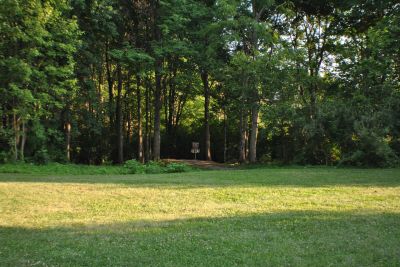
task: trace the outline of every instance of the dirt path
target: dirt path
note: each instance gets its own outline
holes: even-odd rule
[[[163,161],[169,162],[184,163],[191,166],[203,169],[216,170],[224,170],[231,169],[232,167],[228,165],[212,161],[198,160],[178,159],[164,159]]]

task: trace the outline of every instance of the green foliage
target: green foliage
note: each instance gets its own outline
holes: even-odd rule
[[[343,158],[340,163],[341,164],[360,166],[392,167],[397,165],[399,163],[398,158],[394,152],[390,147],[387,140],[381,140],[379,136],[376,136],[374,132],[364,129],[358,136],[358,140],[356,140],[356,144],[357,150],[351,152],[351,154]]]
[[[211,128],[212,159],[219,161],[227,160],[236,161],[246,142],[251,143],[252,112],[259,110],[257,153],[260,161],[306,164],[373,166],[396,166],[400,155],[400,119],[399,59],[400,8],[396,1],[367,2],[358,0],[321,3],[317,1],[202,1],[188,0],[142,1],[86,0],[1,0],[0,11],[0,162],[25,161],[43,164],[50,161],[101,164],[108,162],[121,163],[135,155],[146,155],[147,166],[127,162],[126,171],[152,173],[180,171],[184,168],[150,162],[153,143],[150,139],[155,136],[155,114],[160,113],[161,157],[190,158],[190,142],[199,140],[202,146],[206,120]],[[205,115],[205,96],[210,96],[209,115]],[[137,151],[139,139],[146,151]]]
[[[97,175],[106,174],[110,175],[121,174],[128,174],[127,170],[121,166],[105,166],[83,165],[70,164],[50,163],[44,165],[40,165],[25,163],[16,163],[12,164],[0,164],[0,173],[10,173],[29,174],[52,175]]]
[[[21,132],[22,124],[30,134],[27,143],[29,155],[37,162],[43,163],[47,162],[46,150],[51,150],[46,141],[46,128],[55,127],[49,125],[50,119],[64,108],[66,103],[74,94],[76,87],[76,79],[74,75],[74,54],[79,43],[78,39],[80,34],[76,20],[69,15],[70,8],[68,1],[13,1],[5,0],[1,2],[0,13],[0,30],[2,34],[0,41],[0,75],[1,113],[5,123],[7,118],[13,118],[13,123],[6,123],[1,127],[8,130],[13,135],[1,138],[14,140],[6,146],[2,145],[2,149],[12,150],[15,159],[20,160],[24,158],[24,152],[20,146],[22,136],[28,134]]]
[[[11,158],[9,154],[5,151],[1,151],[0,154],[0,164],[3,164],[8,162],[9,160],[9,158]]]
[[[40,165],[44,165],[50,162],[50,157],[48,153],[47,149],[43,148],[41,149],[36,151],[34,155],[33,156],[33,162]]]
[[[127,170],[127,173],[133,174],[144,173],[146,169],[146,166],[139,162],[133,159],[134,160],[129,160],[124,163],[124,168],[128,169]]]
[[[79,175],[117,174],[142,174],[149,173],[147,174],[168,173],[189,172],[194,170],[193,168],[181,163],[171,163],[167,164],[162,162],[153,162],[146,164],[142,164],[135,160],[129,160],[125,162],[123,166],[108,166],[104,165],[100,166],[92,165],[62,164],[49,161],[49,156],[46,151],[39,151],[40,155],[37,155],[37,161],[30,163],[6,163],[0,164],[0,173],[11,173],[32,174],[36,174]]]
[[[145,173],[152,174],[156,174],[165,172],[165,167],[164,167],[162,162],[150,161],[145,165]]]
[[[149,174],[168,173],[188,172],[192,170],[190,167],[183,163],[165,163],[161,161],[149,161],[148,163],[144,164],[141,163],[135,160],[129,160],[124,163],[124,167],[127,171],[127,173],[134,174],[141,174],[145,173]]]
[[[169,163],[166,167],[166,172],[171,173],[175,173],[186,172],[190,169],[189,168],[186,164],[182,163]]]

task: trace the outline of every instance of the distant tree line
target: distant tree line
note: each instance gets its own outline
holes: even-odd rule
[[[69,162],[90,164],[119,163],[134,158],[142,162],[164,158],[190,158],[191,141],[199,141],[201,145],[201,158],[216,161],[264,162],[310,164],[339,164],[373,166],[392,166],[398,163],[400,152],[400,4],[393,0],[349,0],[345,1],[291,0],[0,0],[0,161]]]

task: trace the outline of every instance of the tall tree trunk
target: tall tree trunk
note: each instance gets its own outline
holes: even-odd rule
[[[210,137],[209,116],[209,111],[210,97],[210,93],[208,77],[208,72],[204,70],[203,70],[201,74],[202,82],[203,82],[204,94],[204,99],[205,97],[204,104],[204,119],[205,119],[204,123],[205,145],[204,143],[205,151],[205,160],[212,160],[211,155],[211,144]]]
[[[145,162],[144,161],[143,144],[142,125],[141,103],[141,99],[140,82],[140,78],[138,75],[136,80],[137,82],[137,112],[138,132],[138,158],[141,163]]]
[[[150,110],[150,86],[148,81],[146,84],[146,88],[145,107],[145,118],[146,122],[145,127],[145,162],[148,162],[150,159],[150,133],[149,129],[150,123],[149,118],[150,118],[149,114]]]
[[[152,128],[153,124],[153,109],[150,108],[149,117],[149,159],[153,158],[153,143],[154,129]]]
[[[246,135],[247,121],[245,117],[245,114],[244,107],[242,107],[240,117],[240,142],[239,151],[240,149],[239,162],[241,162],[242,163],[246,161]]]
[[[259,110],[258,103],[256,102],[252,104],[251,114],[252,119],[251,124],[251,132],[249,148],[249,159],[251,163],[255,163],[257,159],[256,156],[257,137],[258,133],[258,120]]]
[[[21,129],[22,131],[21,136],[20,153],[20,158],[23,162],[24,160],[24,152],[26,140],[27,135],[26,134],[26,125],[25,121],[22,121]]]
[[[65,124],[66,138],[66,155],[68,162],[71,160],[71,154],[70,156],[71,148],[71,124],[68,120]]]
[[[131,143],[133,138],[132,137],[132,123],[133,113],[130,109],[130,104],[129,106],[128,103],[125,105],[127,113],[126,114],[126,118],[127,126],[125,130],[126,134],[125,133],[126,138],[125,142],[126,146],[129,146]]]
[[[111,69],[111,64],[108,53],[108,42],[106,42],[105,61],[106,59],[106,73],[107,77],[108,93],[109,101],[108,106],[109,110],[110,128],[112,130],[114,122],[113,107],[113,91],[114,81]]]
[[[15,113],[13,113],[13,119],[14,137],[14,160],[17,161],[18,159],[18,145],[20,136],[19,135],[19,129],[17,117]]]
[[[161,143],[160,128],[161,118],[160,114],[161,110],[161,92],[162,88],[161,81],[161,64],[162,64],[160,60],[157,61],[160,61],[156,63],[156,68],[155,77],[156,81],[155,92],[154,97],[155,95],[154,104],[154,126],[153,147],[153,159],[156,161],[160,160],[160,147]]]
[[[245,124],[246,128],[245,133],[245,149],[246,161],[248,160],[249,154],[249,125],[247,115],[246,117],[246,121],[247,123]]]
[[[154,106],[154,125],[153,148],[153,159],[156,161],[160,160],[160,155],[161,137],[160,133],[161,113],[160,115],[162,102],[161,95],[162,86],[161,82],[162,76],[162,67],[163,61],[161,57],[157,56],[155,63],[155,83]],[[154,25],[154,38],[156,42],[161,41],[161,32],[158,25],[159,13],[158,15],[159,9],[159,0],[154,0],[153,3]]]
[[[117,67],[118,82],[117,91],[118,89],[117,95],[116,108],[117,136],[117,149],[118,155],[117,162],[121,164],[122,162],[123,164],[123,125],[122,102],[121,96],[122,92],[122,72],[121,67],[119,64]]]
[[[225,105],[223,110],[224,114],[224,144],[223,157],[223,161],[226,162],[227,160],[227,118],[226,109]]]

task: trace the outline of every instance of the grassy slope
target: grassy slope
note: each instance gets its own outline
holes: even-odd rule
[[[16,174],[0,174],[0,266],[49,265],[76,266],[117,266],[136,265],[185,266],[189,265],[206,266],[256,265],[335,266],[400,266],[400,170],[302,169],[255,169],[251,170],[194,172],[181,174],[114,176],[51,176]]]

